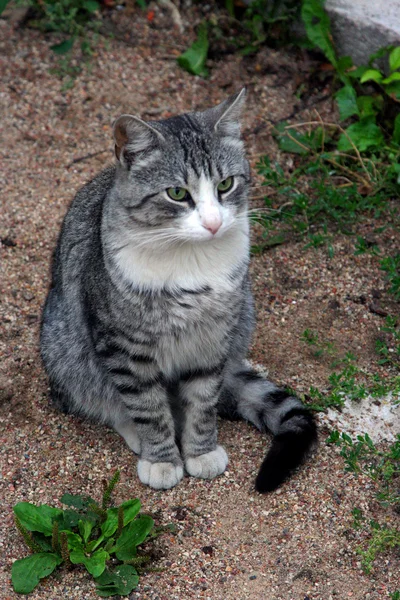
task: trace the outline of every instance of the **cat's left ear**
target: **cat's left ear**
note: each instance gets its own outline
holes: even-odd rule
[[[138,117],[128,114],[124,114],[117,119],[113,125],[113,133],[115,144],[115,153],[117,158],[120,162],[124,162],[124,151],[128,154],[134,154],[141,151],[151,149],[152,146],[157,146],[164,138],[161,133],[149,124]]]
[[[220,104],[204,112],[204,114],[211,124],[215,132],[228,136],[235,137],[240,137],[240,120],[242,109],[244,105],[246,96],[246,90],[244,87],[241,91],[231,96],[226,100]]]

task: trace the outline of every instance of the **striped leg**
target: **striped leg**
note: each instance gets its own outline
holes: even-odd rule
[[[185,405],[184,412],[185,416],[182,434],[182,449],[187,472],[194,477],[207,478],[213,478],[225,471],[228,461],[227,455],[223,447],[217,445],[216,407],[218,396],[222,383],[222,373],[218,370],[214,373],[199,371],[194,371],[181,379],[180,388],[180,396]]]
[[[138,463],[138,475],[141,482],[157,489],[167,489],[176,485],[183,478],[183,468],[179,450],[175,442],[175,432],[173,419],[169,407],[166,391],[160,383],[154,381],[149,389],[143,389],[144,386],[118,386],[124,402],[130,421],[122,424],[116,424],[115,429],[121,433],[131,447],[136,433],[139,442],[140,456]]]
[[[157,489],[171,488],[183,478],[183,466],[178,447],[175,442],[175,427],[162,377],[155,360],[151,355],[151,346],[146,342],[120,335],[102,339],[97,350],[104,361],[108,372],[120,394],[120,398],[125,408],[124,414],[118,416],[113,425],[115,430],[124,438],[131,449],[140,455],[138,466],[139,479],[145,484]]]

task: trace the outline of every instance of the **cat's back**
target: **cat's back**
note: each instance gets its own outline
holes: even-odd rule
[[[83,271],[88,269],[89,263],[93,264],[100,249],[101,221],[104,202],[115,181],[115,166],[109,166],[79,190],[72,201],[64,218],[53,259],[52,270],[52,288],[62,285],[62,281],[65,275],[69,278]]]

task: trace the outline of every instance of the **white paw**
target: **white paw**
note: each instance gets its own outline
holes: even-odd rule
[[[228,463],[228,457],[225,450],[222,446],[217,446],[215,450],[196,457],[190,457],[186,459],[185,464],[186,469],[189,475],[201,478],[211,479],[224,472]]]
[[[140,459],[138,462],[137,472],[141,482],[155,489],[168,489],[174,487],[183,477],[183,466],[167,462],[163,462],[153,463],[144,459]]]

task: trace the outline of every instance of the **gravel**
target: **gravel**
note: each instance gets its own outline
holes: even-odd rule
[[[12,20],[0,20],[0,52],[3,74],[0,101],[2,117],[1,148],[1,217],[0,380],[1,492],[0,581],[1,597],[10,600],[18,597],[11,589],[10,570],[12,562],[27,552],[13,525],[12,507],[16,502],[55,503],[65,491],[100,496],[101,480],[120,467],[122,474],[116,500],[140,497],[144,511],[154,514],[158,523],[176,523],[177,532],[166,534],[156,542],[157,562],[162,571],[144,576],[131,598],[158,600],[208,599],[213,600],[334,600],[338,598],[381,600],[400,588],[398,555],[380,555],[370,576],[363,574],[356,548],[365,542],[365,533],[352,529],[351,509],[359,506],[368,518],[393,519],[393,514],[378,507],[374,482],[343,471],[343,462],[336,448],[324,444],[327,432],[322,425],[320,446],[306,466],[274,494],[260,496],[252,488],[269,440],[245,423],[220,423],[220,440],[231,458],[227,473],[211,482],[187,478],[171,491],[157,492],[141,485],[136,474],[136,459],[113,431],[58,413],[49,405],[47,384],[38,353],[38,332],[41,308],[47,290],[50,257],[62,218],[74,192],[112,159],[111,122],[118,114],[132,112],[152,119],[216,103],[245,84],[250,92],[244,123],[244,134],[253,168],[260,152],[275,156],[278,151],[269,133],[272,123],[297,111],[306,120],[311,114],[295,96],[294,75],[305,71],[302,57],[263,49],[255,59],[229,55],[213,62],[210,80],[199,80],[180,70],[173,59],[194,36],[191,30],[182,36],[172,28],[170,15],[156,6],[152,23],[135,7],[112,16],[118,36],[97,46],[90,71],[84,70],[72,89],[62,92],[60,81],[48,71],[56,62],[48,50],[49,40],[35,30],[19,29]],[[322,249],[306,249],[293,241],[253,259],[252,274],[259,322],[250,359],[269,368],[271,378],[305,393],[312,384],[324,388],[330,370],[327,358],[316,359],[299,338],[307,326],[335,344],[339,351],[353,350],[367,370],[374,360],[374,340],[384,319],[359,298],[375,298],[372,290],[380,290],[379,306],[392,315],[395,309],[374,256],[354,256],[351,239],[338,235],[333,242],[335,253],[330,259]],[[79,568],[71,572],[63,570],[43,582],[29,597],[33,599],[96,599],[93,582]],[[390,249],[400,240],[391,228],[381,234],[380,247]],[[334,118],[330,102],[319,102],[318,109],[322,117]],[[184,18],[194,24],[199,18],[199,7]],[[315,97],[326,95],[326,90],[315,90]],[[367,222],[366,232],[376,225]],[[255,228],[255,240],[262,233]]]

